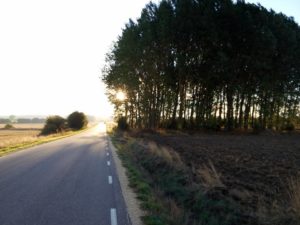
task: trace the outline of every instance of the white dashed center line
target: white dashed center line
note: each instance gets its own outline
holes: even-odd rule
[[[110,212],[111,218],[111,225],[117,225],[117,220],[116,209],[115,208],[111,208]]]
[[[107,165],[110,166],[111,165],[110,161],[107,161]]]
[[[108,176],[108,183],[111,184],[112,184],[113,180],[112,182],[112,176]]]
[[[109,153],[107,151],[106,155],[109,156]]]

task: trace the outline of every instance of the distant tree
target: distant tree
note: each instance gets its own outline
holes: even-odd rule
[[[78,130],[82,129],[86,127],[88,123],[88,120],[85,114],[81,112],[75,111],[68,116],[67,121],[69,128],[76,130]]]
[[[17,117],[15,115],[11,115],[10,114],[9,119],[11,123],[16,123],[17,121]]]
[[[46,120],[43,118],[34,118],[30,121],[33,123],[45,123]]]
[[[33,121],[31,119],[27,118],[19,118],[18,120],[17,118],[17,123],[30,123]]]
[[[62,132],[66,129],[66,120],[63,118],[57,115],[53,116],[51,116],[47,118],[46,123],[44,127],[41,132],[42,135],[46,135],[51,134]]]
[[[15,127],[11,124],[6,124],[4,127],[4,129],[13,129]]]
[[[2,124],[6,124],[10,123],[10,120],[8,119],[0,118],[0,123]]]
[[[129,129],[129,124],[127,122],[126,117],[120,117],[117,122],[118,126],[117,124],[118,129],[122,130],[124,131]]]

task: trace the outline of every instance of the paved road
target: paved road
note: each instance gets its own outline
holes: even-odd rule
[[[126,209],[113,162],[108,146],[107,139],[104,133],[101,129],[102,125],[81,134],[50,143],[38,146],[11,154],[0,158],[0,225],[129,225]]]

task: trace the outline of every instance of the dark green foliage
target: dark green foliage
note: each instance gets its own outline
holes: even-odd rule
[[[263,131],[263,127],[262,126],[258,121],[254,121],[252,126],[253,130],[253,132],[252,130],[253,134],[258,134]]]
[[[142,128],[154,128],[161,127],[177,129],[205,129],[218,130],[222,128],[230,131],[235,128],[242,129],[255,128],[257,122],[261,129],[281,127],[281,118],[293,120],[299,118],[300,76],[300,29],[293,19],[266,9],[260,5],[250,4],[244,1],[218,0],[202,0],[198,1],[186,0],[163,0],[158,5],[151,3],[144,8],[137,22],[130,21],[124,29],[122,34],[107,57],[107,64],[103,71],[104,75],[103,79],[107,86],[110,100],[115,106],[117,112],[123,111],[130,126]],[[123,90],[127,96],[126,101],[122,102],[116,100],[114,94],[119,90]]]
[[[4,129],[13,129],[15,127],[11,124],[6,124],[4,127]]]
[[[81,112],[76,111],[72,113],[67,117],[67,119],[68,127],[74,130],[79,130],[87,127],[88,122],[87,118],[85,114]]]
[[[124,131],[129,129],[129,124],[127,122],[126,117],[120,117],[117,122],[118,129],[122,130]]]
[[[143,219],[144,223],[147,225],[166,225],[161,219],[159,216],[145,216]]]
[[[281,126],[281,130],[290,131],[294,131],[295,130],[295,126],[291,121],[287,121]]]
[[[51,116],[46,119],[46,123],[45,123],[44,127],[41,132],[42,135],[47,135],[62,132],[65,130],[66,126],[66,120],[63,118],[57,115],[53,116]]]
[[[215,131],[220,131],[221,129],[221,121],[217,121],[217,119],[212,119],[205,121],[205,122],[203,126],[204,129]]]

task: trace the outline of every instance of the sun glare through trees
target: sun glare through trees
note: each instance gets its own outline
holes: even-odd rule
[[[124,101],[126,99],[126,95],[123,91],[119,90],[116,94],[116,99],[120,101]]]

